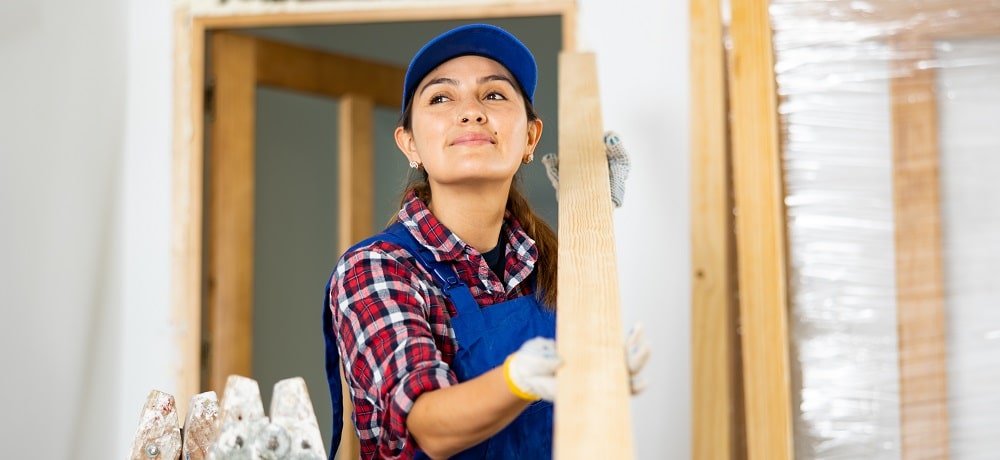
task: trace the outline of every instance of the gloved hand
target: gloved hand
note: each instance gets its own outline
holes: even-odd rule
[[[556,352],[555,340],[542,337],[536,337],[525,342],[519,349],[505,360],[503,367],[505,379],[512,393],[524,400],[533,401],[541,399],[548,401],[554,401],[556,390],[556,377],[555,373],[561,362]]]
[[[543,399],[547,401],[554,401],[556,390],[556,377],[555,373],[561,362],[556,352],[555,341],[547,338],[538,337],[526,341],[519,350],[508,357],[503,364],[504,377],[512,393],[525,400],[532,401]],[[631,395],[638,395],[648,386],[648,382],[638,375],[648,360],[651,350],[645,340],[641,324],[637,323],[630,331],[625,341],[626,362],[629,370]]]
[[[648,385],[648,381],[644,378],[638,375],[641,372],[649,358],[651,350],[643,335],[643,329],[641,323],[636,323],[630,330],[625,342],[626,359],[630,377],[630,386],[632,395],[636,395],[642,392]]]
[[[630,169],[630,160],[618,134],[612,131],[607,131],[604,136],[603,140],[608,161],[612,201],[615,207],[621,207],[624,197],[625,185]],[[558,166],[559,160],[556,154],[550,153],[543,156],[542,161],[549,179],[556,191],[558,200]]]

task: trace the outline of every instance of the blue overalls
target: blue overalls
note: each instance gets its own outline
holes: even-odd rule
[[[396,223],[381,233],[357,244],[355,248],[377,241],[390,241],[406,249],[424,267],[434,275],[436,281],[455,305],[458,314],[450,319],[459,346],[451,366],[459,382],[470,380],[502,364],[506,357],[517,350],[525,341],[538,336],[555,338],[555,314],[545,309],[532,294],[482,308],[477,304],[468,287],[461,281],[449,263],[437,261],[431,251],[418,242],[401,223]],[[452,459],[552,459],[553,406],[550,402],[538,401],[530,405],[510,424],[491,438],[456,455]],[[339,358],[330,309],[328,284],[325,299],[323,324],[326,343],[326,368],[333,406],[333,435],[330,459],[334,457],[341,436],[343,411]],[[416,459],[428,459],[424,453],[417,451]],[[535,277],[533,273],[526,282],[534,283]]]

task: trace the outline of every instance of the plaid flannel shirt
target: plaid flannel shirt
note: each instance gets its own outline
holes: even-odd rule
[[[448,318],[455,315],[455,308],[428,272],[405,250],[390,242],[376,242],[343,254],[333,274],[329,296],[337,342],[354,405],[353,417],[359,437],[362,458],[411,458],[418,447],[406,428],[405,420],[418,396],[422,393],[458,383],[451,367],[458,346]],[[439,261],[452,261],[460,279],[468,285],[475,300],[483,307],[532,293],[524,281],[533,269],[538,256],[535,244],[509,212],[505,216],[501,239],[505,246],[505,284],[500,281],[478,251],[461,240],[434,217],[423,202],[411,194],[397,215],[419,243],[429,248]]]

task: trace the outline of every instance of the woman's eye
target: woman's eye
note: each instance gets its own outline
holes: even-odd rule
[[[445,102],[449,99],[446,96],[442,95],[436,95],[430,99],[430,104],[436,104],[444,102]]]
[[[504,95],[498,92],[491,92],[486,95],[486,99],[489,100],[505,100],[506,98]]]

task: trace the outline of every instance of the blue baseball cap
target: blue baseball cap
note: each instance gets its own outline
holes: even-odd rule
[[[529,49],[513,35],[499,27],[487,24],[468,24],[448,31],[431,40],[420,49],[411,60],[404,79],[403,110],[408,106],[421,80],[434,69],[446,61],[459,56],[474,55],[485,57],[498,62],[510,72],[524,90],[529,102],[533,104],[533,95],[537,81],[537,68],[535,60]]]

